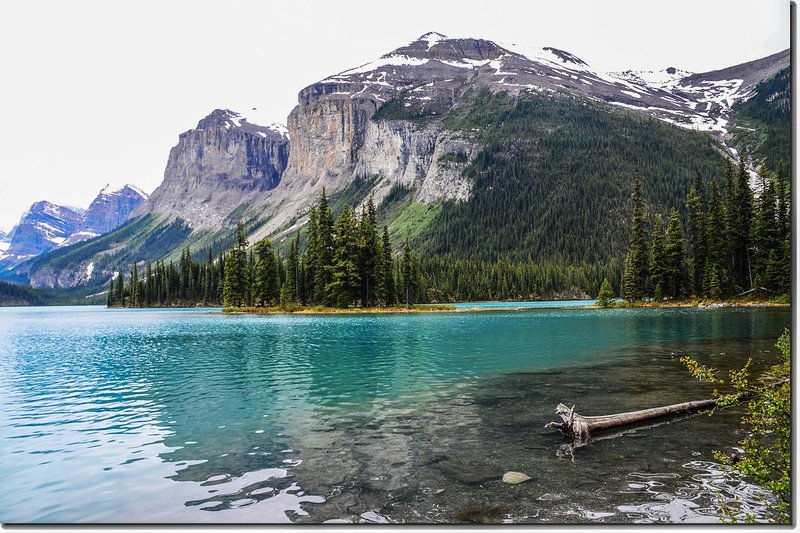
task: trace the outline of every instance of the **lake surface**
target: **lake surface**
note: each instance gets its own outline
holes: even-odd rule
[[[511,310],[518,309],[535,309],[558,308],[581,307],[595,304],[596,300],[553,300],[549,301],[529,301],[525,302],[509,301],[493,301],[463,302],[452,304],[455,308],[460,310],[477,309],[507,309]]]
[[[108,310],[96,307],[0,308],[0,521],[7,523],[90,522],[452,522],[478,520],[531,523],[640,522],[716,522],[723,502],[739,501],[734,507],[764,520],[763,491],[713,463],[712,450],[731,451],[745,435],[735,408],[714,416],[690,415],[598,440],[575,450],[558,433],[543,429],[559,402],[574,404],[579,414],[604,414],[710,397],[709,388],[692,380],[676,359],[686,353],[719,368],[737,368],[751,355],[760,369],[776,362],[775,340],[790,321],[789,309],[546,309],[517,312],[318,316],[225,316],[215,310]],[[522,471],[533,479],[511,486],[498,479],[506,471]]]

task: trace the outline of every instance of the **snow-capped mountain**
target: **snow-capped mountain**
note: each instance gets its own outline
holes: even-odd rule
[[[84,219],[84,210],[57,205],[47,201],[40,201],[33,204],[30,208],[22,217],[14,232],[13,236],[6,251],[0,254],[0,264],[7,269],[49,250],[64,244],[71,235],[78,231]]]
[[[130,218],[131,212],[147,198],[146,194],[132,185],[127,185],[117,190],[111,190],[107,185],[98,195],[86,210],[58,205],[47,201],[35,202],[21,218],[19,223],[6,238],[4,246],[0,246],[0,277],[12,277],[17,267],[23,263],[53,249],[81,242],[116,229]]]
[[[148,196],[140,188],[127,184],[121,188],[113,190],[107,185],[90,204],[86,212],[84,223],[80,231],[99,235],[111,231],[129,219],[131,214]]]
[[[265,236],[279,241],[306,224],[309,206],[325,187],[329,197],[358,204],[371,195],[379,206],[394,191],[401,191],[407,203],[422,211],[476,199],[477,180],[467,170],[489,147],[485,131],[504,128],[496,107],[485,115],[496,122],[477,121],[476,98],[485,92],[509,101],[562,108],[589,121],[612,115],[615,121],[602,121],[617,138],[629,133],[637,115],[652,117],[688,130],[704,132],[696,135],[651,121],[637,130],[655,143],[668,135],[685,154],[706,148],[721,166],[720,143],[735,157],[736,104],[750,97],[758,84],[789,68],[789,51],[714,72],[696,74],[672,67],[656,71],[602,72],[573,54],[551,47],[530,47],[471,38],[449,38],[433,31],[368,63],[325,77],[301,90],[285,127],[266,119],[255,108],[242,113],[219,108],[198,122],[197,127],[182,134],[170,152],[161,186],[131,216],[149,215],[124,227],[126,234],[103,250],[87,250],[78,264],[49,263],[46,256],[31,267],[31,284],[42,287],[67,287],[86,279],[85,272],[92,266],[92,280],[107,280],[118,267],[129,267],[132,259],[161,259],[189,244],[194,249],[224,242],[239,219],[252,228],[251,242]],[[570,128],[558,115],[544,117],[531,113],[525,135],[534,131],[541,137]],[[645,173],[641,147],[621,155],[615,177]],[[615,183],[604,192],[606,205],[621,205],[626,201],[625,184]],[[507,153],[500,153],[500,159],[516,156],[516,141],[505,138]],[[607,223],[608,214],[598,213],[586,232]],[[673,178],[677,182],[696,171],[684,168]],[[603,177],[606,168],[589,168],[587,172]],[[146,232],[151,238],[130,237],[135,231]],[[544,179],[532,171],[524,180]],[[572,205],[575,199],[566,194],[563,205]],[[596,115],[571,112],[584,107]],[[546,201],[538,196],[531,203]]]
[[[399,91],[408,91],[408,100],[432,111],[445,100],[448,91],[467,79],[484,83],[496,90],[506,90],[511,93],[567,91],[581,93],[602,101],[646,112],[666,121],[686,128],[722,134],[726,133],[731,108],[736,101],[748,97],[756,83],[773,75],[788,64],[789,50],[759,60],[719,71],[697,74],[673,67],[657,71],[642,71],[604,72],[594,69],[581,59],[570,53],[550,47],[532,47],[474,39],[452,39],[432,31],[413,42],[371,62],[326,78],[307,89],[309,97],[329,97],[372,98],[378,102],[384,102],[397,95]]]

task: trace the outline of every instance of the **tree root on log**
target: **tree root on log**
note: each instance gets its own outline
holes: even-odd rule
[[[558,429],[568,436],[573,438],[576,442],[589,442],[592,432],[614,428],[647,421],[665,416],[689,412],[712,407],[717,404],[717,400],[712,399],[687,402],[630,412],[599,416],[583,416],[574,412],[574,405],[570,408],[563,404],[559,404],[556,408],[556,414],[562,418],[562,422],[550,422],[544,427]]]

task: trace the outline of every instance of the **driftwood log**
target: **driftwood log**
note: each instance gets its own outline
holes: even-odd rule
[[[558,429],[575,440],[583,442],[588,441],[593,432],[603,430],[615,428],[631,424],[639,423],[666,416],[694,411],[705,408],[713,407],[718,401],[714,399],[693,401],[642,410],[601,416],[583,416],[574,412],[574,405],[570,408],[563,404],[559,404],[556,408],[556,414],[561,417],[562,422],[550,422],[544,427]]]

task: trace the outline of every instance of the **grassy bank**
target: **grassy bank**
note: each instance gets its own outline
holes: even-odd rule
[[[321,306],[307,306],[294,305],[290,306],[266,307],[223,307],[223,313],[234,314],[264,314],[268,315],[279,314],[316,315],[343,314],[365,314],[422,313],[453,312],[457,309],[451,305],[415,305],[411,307],[375,307],[363,308],[359,307],[347,308],[337,308]]]
[[[694,299],[653,301],[637,301],[633,302],[621,301],[610,302],[605,308],[709,308],[732,307],[787,307],[791,305],[790,299],[787,294],[770,298],[744,298],[724,300]],[[596,304],[583,307],[585,309],[591,309],[604,308]]]

